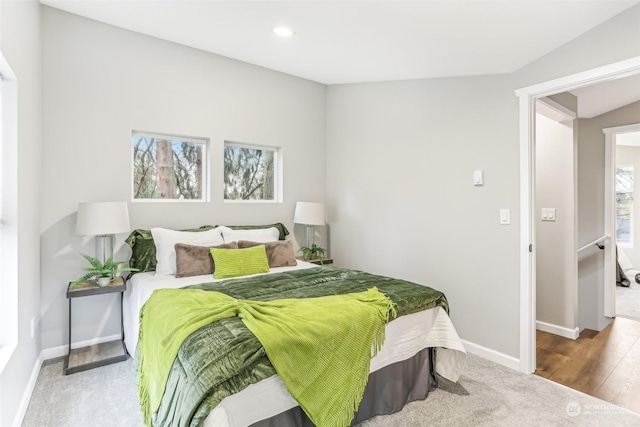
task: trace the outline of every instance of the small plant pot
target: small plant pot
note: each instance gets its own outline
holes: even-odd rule
[[[107,286],[111,283],[112,279],[111,277],[100,277],[96,279],[98,286],[103,287]]]

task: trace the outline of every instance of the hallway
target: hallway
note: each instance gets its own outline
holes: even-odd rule
[[[576,341],[541,331],[537,331],[537,367],[535,374],[635,412],[640,414],[640,322],[634,320],[618,317],[608,326],[600,332],[588,330],[584,330]]]

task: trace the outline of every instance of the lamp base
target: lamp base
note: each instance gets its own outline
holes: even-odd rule
[[[96,236],[96,254],[95,258],[102,262],[103,265],[109,257],[113,257],[113,235],[100,235]]]
[[[314,244],[314,237],[315,233],[313,225],[305,225],[306,237],[306,247],[311,248],[312,248],[313,244]]]

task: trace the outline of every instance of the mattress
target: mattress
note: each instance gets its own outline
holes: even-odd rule
[[[408,360],[426,348],[437,347],[436,372],[451,381],[457,381],[465,362],[466,352],[446,312],[440,306],[432,309],[399,317],[386,325],[386,340],[380,352],[372,359],[370,372],[374,372],[393,363]],[[289,393],[279,377],[275,375],[250,386],[238,393],[224,399],[209,415],[203,424],[207,427],[231,427],[248,426],[261,420],[267,419],[295,407],[297,403]],[[168,288],[177,288],[202,283],[216,281],[211,275],[182,278],[177,279],[172,276],[155,276],[154,272],[136,274],[128,282],[123,301],[123,318],[125,330],[125,344],[130,354],[134,355],[138,336],[138,313],[155,289]],[[313,264],[299,262],[297,266],[274,268],[267,275],[295,269],[315,268]]]

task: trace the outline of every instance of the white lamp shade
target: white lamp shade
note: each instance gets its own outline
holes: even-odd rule
[[[324,206],[322,203],[306,202],[297,202],[294,217],[294,223],[309,225],[325,225],[325,215]]]
[[[93,202],[89,203],[80,203],[77,216],[76,233],[82,235],[99,235],[123,233],[130,231],[130,227],[128,211],[128,207],[126,202]]]

